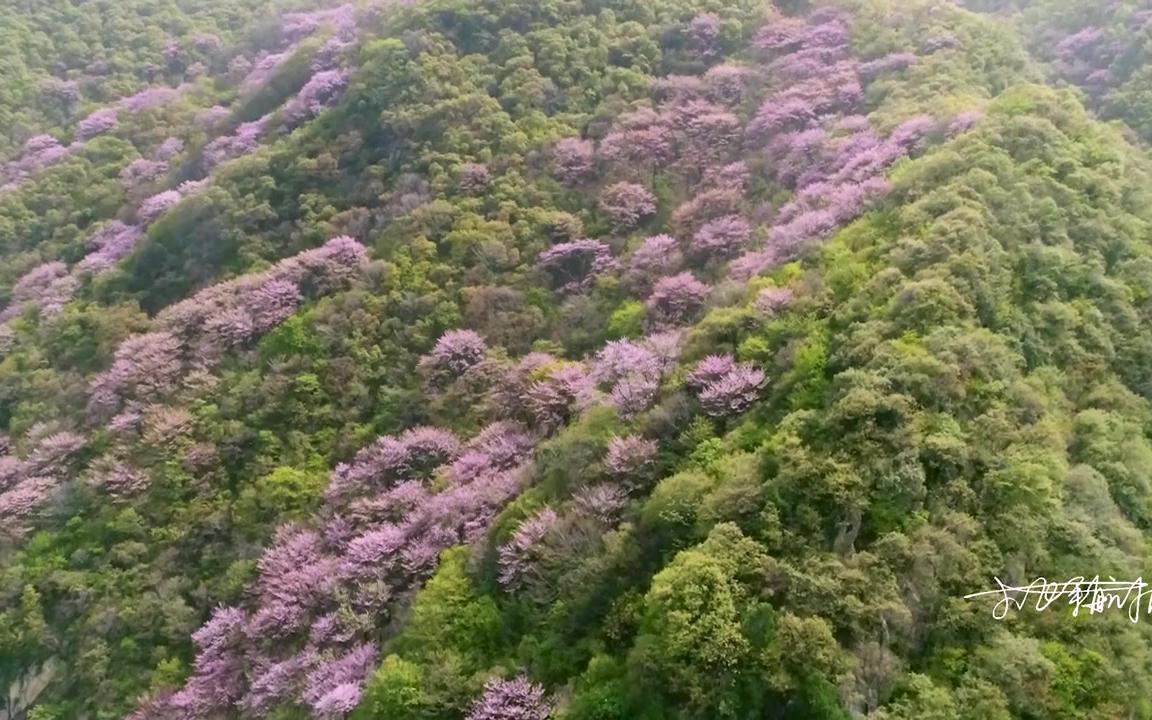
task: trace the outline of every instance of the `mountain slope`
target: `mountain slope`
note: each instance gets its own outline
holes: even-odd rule
[[[25,144],[0,202],[9,302],[0,375],[0,416],[12,438],[0,484],[5,536],[0,581],[0,682],[46,687],[7,700],[12,717],[182,717],[537,718],[1148,717],[1148,633],[1120,612],[1070,617],[1062,607],[992,619],[992,603],[962,599],[995,581],[1142,574],[1150,495],[1148,158],[1116,129],[1094,120],[1072,92],[1051,89],[1008,27],[946,4],[866,1],[814,8],[692,2],[431,2],[284,16],[279,28],[227,50],[249,60],[246,74],[220,67],[164,103],[128,111],[77,145]]]

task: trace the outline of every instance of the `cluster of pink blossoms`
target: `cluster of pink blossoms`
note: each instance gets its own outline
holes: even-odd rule
[[[631,419],[640,413],[649,410],[656,402],[661,382],[674,364],[679,352],[679,338],[662,334],[652,336],[640,342],[626,340],[610,341],[594,358],[590,378],[608,393],[608,398],[622,418]]]
[[[767,382],[767,377],[763,371],[749,364],[735,362],[731,356],[713,355],[702,359],[688,376],[685,384],[696,393],[701,406],[708,415],[715,417],[725,417],[739,415],[751,408],[759,398]]]
[[[342,236],[331,240],[323,246],[283,260],[266,272],[215,285],[162,311],[156,318],[157,329],[152,332],[131,337],[118,348],[112,366],[93,381],[89,391],[89,412],[96,417],[111,417],[127,400],[152,401],[173,391],[189,369],[213,367],[225,351],[243,346],[282,322],[294,313],[305,294],[325,294],[345,286],[359,274],[366,259],[366,249],[351,238]]]
[[[343,68],[318,71],[308,81],[294,98],[289,101],[282,112],[283,123],[289,129],[297,127],[320,114],[326,107],[334,103],[340,96],[347,86],[351,76],[351,72]]]
[[[0,457],[0,518],[5,519],[0,525],[0,540],[11,542],[21,539],[48,506],[67,480],[86,442],[82,436],[67,431],[53,432],[46,426],[37,426],[28,431],[25,441],[31,449],[22,457],[10,455],[6,446]]]
[[[520,677],[510,680],[494,679],[487,683],[481,696],[471,708],[465,720],[547,720],[551,714],[551,708],[545,699],[543,688],[524,677]]]

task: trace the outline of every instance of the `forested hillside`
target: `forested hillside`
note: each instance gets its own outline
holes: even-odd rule
[[[1152,631],[1123,611],[1072,614],[1064,603],[993,618],[994,600],[963,597],[1005,583],[1147,574],[1152,498],[1152,103],[1143,55],[1152,7],[1062,0],[958,4],[941,0],[470,0],[345,5],[247,0],[134,0],[125,3],[0,0],[0,405],[0,720],[121,719],[575,720],[1152,718]]]
[[[1066,84],[1078,87],[1085,93],[1084,101],[1104,119],[1119,119],[1146,141],[1152,139],[1152,69],[1148,65],[1152,36],[1152,8],[1147,3],[1129,2],[1104,3],[1087,0],[1040,0],[1032,2],[974,0],[970,5],[997,13],[997,17],[1010,21],[1016,26],[1029,49],[1046,64],[1048,77],[1058,85]]]

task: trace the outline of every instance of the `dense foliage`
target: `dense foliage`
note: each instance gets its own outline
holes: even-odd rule
[[[1121,612],[1072,618],[1053,610],[992,620],[989,604],[962,598],[999,578],[1141,575],[1152,525],[1152,166],[1143,147],[1135,11],[1047,12],[1054,3],[987,4],[991,16],[928,0],[852,0],[830,3],[688,0],[444,0],[319,8],[137,0],[102,18],[102,33],[84,34],[79,5],[2,8],[14,80],[0,95],[6,162],[0,202],[0,675],[7,718],[348,718],[509,720],[651,718],[1152,718],[1152,635]],[[1098,93],[1084,63],[1113,73]],[[1043,18],[1018,34],[1003,19]],[[1085,92],[1036,84],[1061,77]],[[1101,124],[1093,110],[1135,129]]]

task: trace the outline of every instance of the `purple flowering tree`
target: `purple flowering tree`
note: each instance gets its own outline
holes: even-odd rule
[[[769,20],[754,38],[752,43],[753,47],[770,57],[791,53],[802,48],[807,29],[806,24],[802,18],[776,15]]]
[[[470,440],[467,446],[469,450],[482,452],[487,455],[497,469],[506,470],[521,464],[526,460],[534,445],[534,441],[526,428],[515,423],[504,421],[497,421],[486,426]]]
[[[21,277],[13,288],[10,303],[0,314],[0,321],[5,321],[18,315],[31,307],[38,307],[42,318],[58,314],[72,298],[80,283],[78,279],[69,273],[66,264],[56,261],[37,266]]]
[[[280,528],[257,564],[258,578],[250,593],[252,609],[222,608],[193,636],[198,651],[192,677],[175,694],[154,696],[146,706],[152,717],[205,717],[238,712],[261,717],[293,705],[302,705],[316,718],[344,718],[359,702],[365,681],[376,666],[378,653],[370,638],[400,599],[410,596],[435,569],[442,552],[452,546],[479,542],[503,507],[523,491],[527,477],[523,464],[535,441],[522,427],[498,422],[482,430],[463,447],[449,432],[433,428],[416,428],[398,436],[379,439],[333,473],[333,485],[356,479],[363,481],[343,490],[329,488],[329,496],[343,496],[329,505],[317,529],[293,523]],[[454,469],[467,453],[485,458],[440,492],[426,482],[434,471],[450,463]],[[590,510],[614,516],[620,501],[607,497],[588,499]],[[506,701],[493,697],[491,708],[529,709],[516,694],[508,691]],[[524,542],[525,558],[532,556],[531,542]],[[349,505],[345,502],[352,494],[360,498]]]
[[[609,342],[596,356],[590,377],[597,384],[608,388],[610,401],[623,418],[628,419],[650,408],[655,403],[664,366],[655,353],[646,346],[625,340]]]
[[[430,353],[421,359],[420,366],[425,376],[434,387],[442,386],[458,378],[483,360],[487,352],[487,344],[479,334],[471,330],[453,330],[445,333],[438,339]]]
[[[867,81],[869,81],[882,74],[906,69],[917,63],[919,59],[914,53],[893,53],[862,64],[859,69],[860,76]]]
[[[202,53],[210,54],[219,50],[223,44],[219,36],[211,33],[201,33],[193,38],[193,47],[198,51]]]
[[[0,537],[12,541],[21,539],[50,505],[65,480],[69,478],[74,469],[76,457],[86,444],[84,438],[72,432],[52,432],[49,426],[37,425],[29,429],[26,438],[33,444],[30,452],[23,459],[5,455],[0,458],[0,517],[5,518],[5,523],[0,524]]]
[[[798,189],[793,199],[778,211],[764,247],[740,257],[729,266],[729,276],[736,280],[745,280],[791,259],[805,246],[823,238],[870,209],[889,193],[890,186],[884,175],[894,162],[907,155],[920,151],[939,130],[939,123],[930,116],[914,117],[900,124],[883,141],[872,132],[865,118],[850,116],[835,124],[835,131],[842,134],[831,140],[819,129],[778,136],[769,144],[769,153],[780,158],[777,166],[781,181],[793,181]]]
[[[154,160],[166,162],[183,152],[185,145],[184,141],[178,137],[169,137],[160,144],[157,148],[154,155]]]
[[[737,142],[742,125],[738,117],[726,108],[705,100],[690,100],[672,104],[668,112],[677,137],[681,165],[685,166],[683,174],[687,176],[699,176],[701,169],[718,161],[727,155]]]
[[[325,70],[315,73],[283,110],[282,118],[285,125],[289,129],[297,127],[306,121],[318,116],[325,108],[335,103],[343,93],[349,82],[352,73],[346,69]]]
[[[350,48],[354,47],[355,43],[338,35],[334,35],[327,40],[313,56],[312,69],[316,71],[331,70],[340,66]]]
[[[111,458],[103,458],[93,464],[89,471],[88,484],[115,499],[120,500],[137,495],[149,486],[149,478],[147,473],[134,468],[124,462]]]
[[[698,280],[690,273],[685,272],[674,276],[663,278],[656,283],[646,302],[650,321],[657,326],[678,325],[691,321],[703,306],[710,293],[710,288]]]
[[[254,333],[263,334],[276,327],[294,314],[302,301],[302,297],[296,284],[285,280],[270,279],[261,284],[247,296],[248,312],[252,320]]]
[[[196,716],[203,716],[225,711],[242,696],[244,689],[244,668],[241,653],[244,636],[243,630],[247,620],[246,614],[237,607],[221,608],[216,609],[209,621],[192,635],[192,639],[198,650],[194,663],[194,675],[188,680],[183,688],[170,697],[169,704],[178,711]]]
[[[76,140],[84,141],[111,131],[117,127],[119,122],[116,110],[112,108],[102,108],[95,111],[80,121],[76,133]]]
[[[156,316],[160,326],[192,342],[201,334],[210,318],[237,308],[250,315],[255,333],[264,333],[294,313],[304,294],[323,294],[348,285],[358,276],[367,258],[366,249],[352,238],[340,235],[322,246],[283,260],[264,273],[246,276],[210,287],[185,300],[166,308]]]
[[[552,369],[560,365],[561,361],[549,354],[540,352],[531,352],[513,363],[498,369],[495,381],[491,383],[484,403],[486,415],[506,420],[525,421],[532,419],[526,396],[529,387]]]
[[[626,175],[651,174],[671,161],[675,155],[674,137],[665,117],[650,109],[644,109],[621,117],[616,128],[601,141],[599,151],[604,160]]]
[[[136,213],[137,218],[141,224],[148,225],[152,223],[180,202],[183,197],[178,190],[167,190],[147,198],[139,207]]]
[[[610,476],[625,489],[631,491],[647,486],[654,477],[656,467],[657,443],[639,436],[614,437],[609,444],[604,460],[604,466]]]
[[[61,483],[57,478],[33,476],[21,479],[10,489],[0,494],[0,514],[5,518],[5,522],[0,528],[0,537],[12,542],[20,539],[28,532],[33,522],[55,494]]]
[[[54,261],[39,265],[24,274],[13,287],[11,294],[11,306],[20,306],[26,303],[38,301],[54,283],[68,274],[68,269],[65,263],[58,261]],[[12,315],[6,312],[2,317],[6,319]]]
[[[609,186],[600,193],[599,207],[611,220],[618,230],[632,229],[656,212],[656,201],[652,193],[642,186],[633,183],[621,182]]]
[[[543,688],[531,682],[526,677],[519,677],[512,680],[493,679],[486,684],[482,695],[471,708],[465,720],[546,720],[551,714],[551,709],[545,700]]]
[[[231,115],[231,111],[226,107],[217,105],[205,109],[197,113],[194,119],[195,125],[199,128],[206,131],[210,131],[216,128]]]
[[[694,50],[699,57],[704,60],[709,60],[715,57],[720,50],[721,19],[713,13],[701,13],[693,18],[689,26],[690,36]]]
[[[923,149],[925,139],[937,129],[938,123],[935,118],[929,115],[921,115],[907,119],[894,129],[886,141],[907,153],[913,153]]]
[[[542,433],[553,432],[569,420],[575,412],[588,406],[593,398],[594,384],[582,366],[572,363],[566,363],[553,368],[544,376],[534,381],[524,392],[523,399],[535,427]]]
[[[89,391],[89,411],[101,416],[113,414],[125,399],[150,400],[158,398],[173,389],[182,371],[182,344],[174,335],[162,332],[154,332],[130,337],[118,347],[111,366],[92,381]]]
[[[475,196],[483,193],[491,185],[491,173],[486,165],[478,163],[464,163],[458,171],[458,188],[462,194]]]
[[[312,710],[316,718],[341,718],[354,709],[359,702],[364,683],[377,666],[378,651],[374,644],[366,643],[353,648],[343,655],[327,662],[323,662],[305,676],[304,689],[299,697]]]
[[[729,355],[709,355],[698,362],[686,377],[685,385],[698,393],[703,388],[717,381],[732,371],[736,366],[735,360]]]
[[[498,421],[487,426],[470,441],[465,449],[449,468],[448,477],[457,484],[465,484],[486,473],[509,470],[527,461],[534,446],[534,439],[523,427],[516,423],[505,421]]]
[[[683,331],[676,329],[672,329],[655,333],[645,337],[642,344],[652,353],[660,367],[660,372],[664,375],[668,374],[675,366],[681,354],[684,335]]]
[[[158,160],[152,160],[144,158],[138,158],[124,167],[120,174],[121,182],[129,193],[135,193],[155,182],[166,174],[169,168],[167,162]]]
[[[271,275],[276,279],[294,282],[307,294],[323,294],[345,287],[360,276],[367,261],[367,249],[352,237],[343,235],[331,239],[321,247],[306,251],[278,263],[271,271]]]
[[[626,377],[634,375],[659,378],[663,369],[654,353],[646,347],[628,340],[614,340],[607,343],[596,355],[590,375],[593,380],[600,384],[611,385]]]
[[[615,265],[609,246],[597,240],[584,239],[553,246],[539,255],[536,266],[549,277],[552,287],[563,294],[581,291],[590,287],[596,276],[609,270]]]
[[[33,474],[57,477],[63,479],[67,477],[77,453],[84,448],[87,442],[83,436],[69,431],[56,432],[51,425],[38,424],[29,429],[26,435],[26,440],[34,440],[34,445],[26,458],[29,473]]]
[[[710,356],[701,361],[688,376],[686,384],[695,391],[705,413],[713,417],[727,417],[740,414],[748,410],[759,398],[767,381],[766,376],[762,370],[748,364],[734,362],[730,356]]]
[[[639,375],[630,375],[619,380],[611,389],[609,395],[610,402],[622,419],[631,420],[637,415],[650,409],[657,400],[659,388],[659,381],[651,376]]]
[[[713,191],[720,189],[733,189],[741,192],[745,191],[749,180],[751,176],[751,172],[746,163],[742,161],[736,161],[725,165],[706,168],[701,181],[703,187]]]
[[[39,170],[53,165],[61,161],[70,154],[73,148],[62,146],[52,135],[42,134],[30,138],[24,143],[22,156],[5,167],[0,179],[6,176],[18,182],[32,175]]]
[[[24,153],[38,153],[59,145],[59,142],[52,135],[46,134],[40,134],[29,138],[24,142],[23,149]]]
[[[267,132],[270,116],[265,116],[257,120],[241,124],[232,135],[219,137],[207,144],[204,148],[202,154],[202,165],[205,172],[209,172],[226,161],[249,154],[259,147],[259,143]]]
[[[514,590],[522,584],[534,561],[537,548],[551,529],[557,524],[558,516],[552,509],[547,507],[520,523],[508,542],[500,546],[498,552],[499,582],[505,589]]]
[[[699,397],[700,403],[706,413],[714,417],[723,417],[741,414],[750,408],[759,397],[766,382],[766,375],[760,369],[741,366],[734,371],[702,390]]]
[[[233,307],[224,310],[206,319],[202,328],[204,345],[202,352],[211,353],[218,350],[223,351],[240,347],[246,344],[255,337],[256,333],[252,317],[246,309],[238,307]]]
[[[634,252],[629,261],[626,273],[626,279],[633,288],[643,291],[649,289],[658,278],[676,273],[682,266],[683,260],[678,241],[670,235],[662,234],[646,238],[639,248]]]
[[[594,148],[590,141],[577,138],[565,138],[557,143],[553,149],[553,171],[556,177],[563,183],[570,186],[576,186],[591,179],[594,175],[595,167]]]
[[[123,98],[118,102],[117,107],[128,112],[140,112],[160,106],[172,101],[179,95],[179,91],[170,87],[161,86],[147,88],[133,95]]]
[[[769,71],[778,84],[777,91],[769,95],[746,128],[746,138],[753,143],[766,143],[779,134],[808,129],[821,117],[852,110],[863,100],[859,65],[848,57],[847,50],[849,39],[847,28],[840,17],[825,17],[816,12],[806,20],[778,17],[768,23],[756,36],[752,44],[770,60]]]
[[[703,84],[709,95],[714,101],[730,106],[738,105],[744,98],[748,82],[751,74],[748,68],[730,63],[723,63],[711,67],[703,77]]]
[[[746,129],[746,136],[753,142],[765,143],[779,133],[806,129],[820,116],[852,109],[863,99],[863,92],[855,72],[840,70],[799,83],[767,99],[761,106]]]
[[[947,128],[946,134],[949,136],[960,134],[974,128],[983,118],[983,113],[978,110],[970,110],[959,113],[953,117]]]
[[[623,510],[628,505],[628,496],[626,492],[618,487],[606,484],[582,487],[573,495],[572,506],[575,512],[582,516],[590,518],[607,526],[615,524],[619,519]]]
[[[825,155],[829,138],[828,133],[824,128],[818,127],[779,135],[770,142],[767,149],[769,156],[772,160],[771,171],[776,180],[788,187],[794,188],[802,184],[801,179],[812,175],[814,169],[823,169]]]
[[[665,101],[680,101],[692,99],[698,99],[707,95],[704,80],[700,77],[692,75],[667,75],[656,79],[653,88],[656,98]]]
[[[769,318],[776,316],[791,304],[795,298],[792,290],[787,288],[767,287],[759,291],[755,300],[755,306],[758,311]]]
[[[299,694],[304,674],[314,662],[314,655],[307,653],[300,655],[296,655],[279,662],[266,661],[258,663],[251,673],[251,679],[247,692],[238,704],[238,708],[249,716],[256,717],[265,717],[277,705],[291,700]]]
[[[673,223],[688,233],[694,232],[697,227],[707,221],[719,217],[738,213],[743,200],[743,188],[719,187],[699,193],[679,206],[673,214]]]
[[[383,436],[357,453],[351,463],[338,465],[332,475],[327,493],[330,504],[345,504],[349,498],[386,489],[406,480],[427,478],[435,468],[453,461],[461,451],[460,442],[450,431],[427,427],[408,430],[398,437]]]
[[[703,223],[693,237],[692,246],[693,254],[702,259],[727,259],[736,255],[750,243],[752,232],[751,224],[739,215],[728,215]]]
[[[283,52],[266,54],[260,57],[251,65],[249,70],[240,83],[240,89],[242,96],[249,97],[257,92],[276,76],[280,69],[294,54],[294,47]]]

